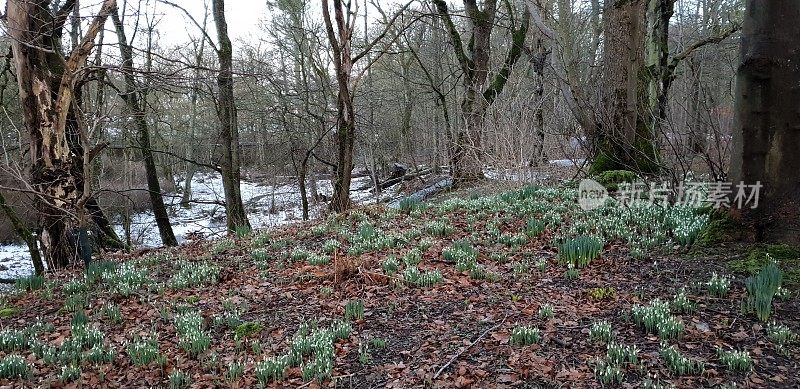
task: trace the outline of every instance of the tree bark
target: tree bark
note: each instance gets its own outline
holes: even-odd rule
[[[649,82],[652,73],[658,65],[651,69],[646,66],[648,60],[660,61],[661,46],[652,47],[660,42],[659,37],[647,32],[648,28],[647,18],[650,1],[662,0],[638,0],[620,1],[606,0],[605,23],[605,33],[602,86],[602,109],[600,113],[599,127],[594,140],[597,152],[589,171],[596,174],[609,170],[631,170],[646,174],[656,173],[660,170],[658,149],[655,143],[650,94],[647,90],[655,85]],[[644,54],[646,41],[650,57],[646,58]]]
[[[70,147],[66,128],[70,112],[73,108],[74,87],[78,69],[85,61],[94,45],[94,39],[103,25],[110,11],[116,4],[114,0],[104,1],[98,14],[93,20],[82,39],[74,48],[66,59],[61,54],[61,41],[64,22],[75,5],[75,0],[68,1],[55,11],[51,11],[50,0],[8,0],[6,13],[8,32],[11,38],[24,124],[30,136],[31,174],[31,186],[36,191],[35,206],[40,215],[41,247],[50,269],[67,266],[75,257],[77,250],[74,234],[78,221],[78,200],[81,193],[73,173],[73,166],[76,162]]]
[[[350,206],[349,192],[352,176],[355,121],[351,80],[353,63],[352,52],[352,42],[353,26],[345,18],[342,0],[333,0],[334,15],[336,23],[336,31],[331,19],[328,0],[323,0],[322,5],[326,31],[333,53],[333,60],[338,88],[337,99],[337,127],[336,137],[337,159],[332,199],[330,205],[330,209],[335,212],[341,212],[347,210]]]
[[[766,1],[748,0],[745,12],[741,43],[740,62],[737,74],[736,111],[731,164],[731,178],[734,183],[743,182],[748,185],[753,185],[760,181],[763,186],[758,203],[758,208],[743,210],[744,220],[754,228],[752,239],[800,244],[800,183],[797,173],[800,169],[800,154],[796,153],[800,146],[800,89],[800,38],[800,3],[793,1],[772,0]]]
[[[217,78],[218,95],[217,109],[221,127],[220,137],[222,142],[222,159],[220,164],[224,191],[228,231],[233,232],[242,229],[250,230],[250,225],[245,212],[240,189],[241,170],[239,134],[236,105],[234,100],[233,85],[232,45],[228,33],[224,10],[224,0],[213,0],[212,5],[219,45],[217,52],[220,68]]]
[[[153,209],[155,219],[162,242],[166,246],[177,246],[177,240],[172,229],[162,194],[158,176],[158,172],[152,150],[149,127],[145,116],[144,103],[138,90],[134,76],[132,48],[127,40],[125,30],[116,8],[112,14],[112,18],[118,37],[118,43],[123,62],[121,67],[125,84],[124,92],[120,94],[129,111],[138,135],[138,141],[146,173],[148,193]]]
[[[449,34],[463,78],[464,94],[460,102],[463,119],[463,127],[456,131],[452,155],[452,174],[456,184],[483,179],[483,162],[482,135],[486,110],[503,90],[514,65],[521,55],[529,23],[530,11],[526,8],[518,25],[509,2],[505,2],[512,19],[512,41],[502,66],[495,74],[490,82],[488,78],[491,52],[491,35],[495,22],[498,3],[494,0],[486,0],[481,9],[475,0],[464,0],[465,10],[469,22],[468,31],[470,35],[469,43],[465,51],[462,37],[452,20],[445,0],[433,0],[437,12],[442,19]]]

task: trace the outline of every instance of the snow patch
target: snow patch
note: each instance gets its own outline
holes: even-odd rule
[[[191,235],[198,234],[211,239],[226,236],[226,224],[222,180],[219,174],[198,174],[192,178],[192,202],[188,208],[180,207],[181,193],[168,193],[164,195],[165,204],[167,204],[173,231],[179,243],[185,242]],[[274,227],[297,222],[302,220],[301,196],[297,184],[268,185],[242,180],[240,186],[242,198],[251,226],[255,229]],[[0,278],[14,279],[28,276],[34,272],[27,246],[16,244],[11,245],[0,245]],[[131,215],[131,242],[136,247],[158,247],[162,245],[152,210]],[[377,196],[368,189],[355,190],[369,185],[370,177],[357,177],[351,181],[351,201],[356,204],[371,204],[387,201],[396,197],[399,189],[399,184],[387,189]],[[317,186],[320,193],[330,197],[333,191],[331,180],[318,180]],[[309,212],[311,219],[317,218],[325,208],[326,204],[310,205]],[[121,220],[113,220],[115,231],[124,240],[125,232]],[[183,188],[183,182],[179,181],[178,186]]]

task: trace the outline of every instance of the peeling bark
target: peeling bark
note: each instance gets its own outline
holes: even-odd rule
[[[67,1],[56,13],[50,10],[50,0],[9,0],[7,4],[7,26],[11,39],[24,123],[30,137],[31,173],[31,186],[36,191],[35,206],[40,215],[41,247],[51,269],[67,266],[77,255],[77,246],[73,233],[78,223],[78,201],[81,193],[73,173],[73,166],[76,162],[69,145],[66,128],[69,114],[73,106],[74,86],[79,68],[85,61],[94,45],[94,40],[110,12],[117,3],[113,0],[105,0],[98,14],[93,20],[82,39],[74,48],[66,59],[61,55],[61,41],[63,25],[75,4],[75,0]]]

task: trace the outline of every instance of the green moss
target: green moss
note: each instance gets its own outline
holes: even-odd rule
[[[725,242],[737,240],[742,231],[740,226],[730,218],[726,212],[715,212],[711,215],[711,219],[709,222],[700,234],[697,242],[703,245],[710,245],[722,242]]]
[[[7,318],[13,316],[14,316],[20,311],[16,308],[11,307],[8,307],[0,309],[0,318]]]
[[[634,182],[637,178],[636,173],[628,170],[608,170],[601,173],[597,176],[597,181],[606,188],[611,191],[615,191],[618,189],[618,185],[622,183],[630,183]]]
[[[778,262],[779,266],[784,273],[784,279],[786,286],[796,287],[800,285],[800,247],[778,244],[780,245],[758,245],[753,249],[744,257],[729,261],[728,266],[732,271],[750,274],[756,274],[768,261],[767,254]]]
[[[589,169],[589,173],[592,175],[599,175],[607,171],[622,170],[624,169],[624,166],[607,153],[601,151],[594,159],[591,163]]]
[[[662,170],[658,163],[659,159],[658,150],[649,142],[645,139],[640,139],[634,148],[615,146],[609,146],[597,153],[589,168],[589,174],[598,176],[608,171],[621,170],[632,170],[645,175],[656,175]],[[633,157],[618,157],[616,156],[633,155]]]
[[[258,333],[263,329],[263,325],[259,323],[255,322],[245,322],[236,327],[234,331],[236,338],[239,339],[245,338]]]
[[[656,147],[655,143],[643,137],[639,137],[636,147],[637,153],[635,153],[634,170],[643,174],[650,175],[658,175],[661,171],[660,163],[661,159],[658,148]]]
[[[613,287],[600,287],[598,288],[593,288],[588,291],[589,297],[594,300],[613,300],[616,296],[616,289]]]

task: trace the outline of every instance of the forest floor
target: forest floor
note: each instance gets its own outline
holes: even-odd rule
[[[435,203],[404,203],[399,211],[373,205],[311,223],[292,225],[217,241],[195,242],[173,249],[158,249],[106,256],[88,269],[76,268],[49,274],[45,281],[33,278],[0,300],[0,378],[1,387],[258,387],[505,387],[799,387],[797,331],[800,324],[796,274],[788,269],[768,322],[759,321],[746,307],[745,270],[757,270],[767,257],[746,257],[753,247],[731,244],[690,247],[676,243],[699,240],[709,217],[700,210],[631,209],[623,211],[611,206],[584,212],[577,207],[574,188],[529,188],[500,194],[466,192]],[[597,236],[601,249],[592,255],[591,243],[576,244],[588,255],[567,256],[569,242]],[[647,309],[663,323],[644,329]],[[566,262],[590,258],[590,264],[570,269]]]

